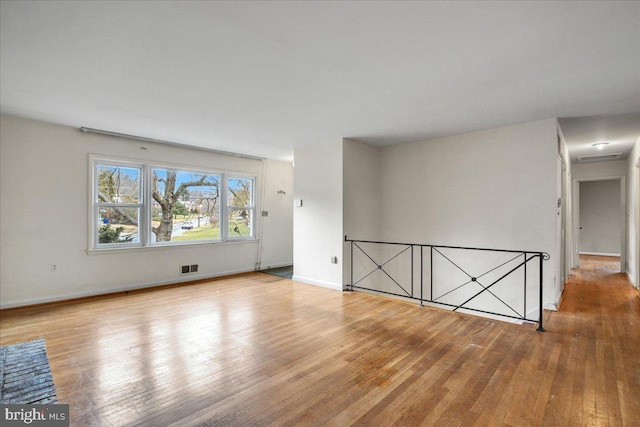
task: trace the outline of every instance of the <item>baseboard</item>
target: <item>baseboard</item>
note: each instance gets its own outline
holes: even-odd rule
[[[621,254],[619,253],[612,253],[592,252],[579,252],[579,255],[591,255],[598,256],[617,257],[621,257]]]
[[[633,287],[638,288],[640,287],[640,284],[636,283],[635,282],[634,278],[627,270],[625,273],[629,281]]]
[[[556,305],[557,307],[557,309],[558,311],[561,306],[564,298],[564,286],[563,289],[558,299],[558,301]],[[566,287],[566,282],[565,285]]]
[[[539,310],[536,308],[535,308],[526,313],[526,317],[529,319],[539,319]]]
[[[314,285],[331,289],[341,291],[343,290],[343,286],[340,284],[333,283],[311,279],[299,276],[294,275],[292,280],[308,284]]]
[[[77,293],[50,298],[41,298],[30,300],[26,300],[5,304],[0,303],[0,310],[5,309],[51,303],[90,297],[107,295],[122,292],[131,291],[163,286],[167,285],[184,283],[210,279],[237,274],[256,271],[252,269],[241,269],[239,270],[232,270],[216,273],[212,275],[192,275],[176,280],[176,279],[164,281],[150,282],[145,284],[134,286],[128,286],[101,291]]]

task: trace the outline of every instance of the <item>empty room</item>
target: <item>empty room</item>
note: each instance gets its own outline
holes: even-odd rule
[[[0,417],[2,425],[132,426],[635,426],[640,407],[640,3],[628,1],[419,2],[355,1],[314,2],[128,1],[0,1]]]

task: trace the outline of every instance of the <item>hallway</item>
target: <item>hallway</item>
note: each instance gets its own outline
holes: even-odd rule
[[[640,411],[640,301],[637,290],[631,286],[625,274],[619,272],[619,258],[580,255],[581,268],[573,272],[565,286],[564,295],[559,311],[547,313],[548,334],[555,346],[562,347],[562,354],[557,354],[558,362],[554,383],[558,394],[562,393],[564,398],[551,392],[549,399],[559,398],[571,425],[640,425],[638,418]],[[555,353],[549,347],[545,353]]]
[[[639,309],[638,302],[633,297],[638,295],[638,291],[632,287],[626,275],[620,272],[620,257],[585,255],[580,255],[580,268],[572,271],[573,275],[568,278],[558,314],[578,314],[585,315],[583,321],[590,323],[594,318],[590,315],[597,314],[602,315],[611,314],[618,306],[616,313],[627,314],[631,317],[635,317],[635,324],[638,324]]]

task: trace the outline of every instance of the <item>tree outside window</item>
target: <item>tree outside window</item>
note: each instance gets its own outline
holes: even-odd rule
[[[96,195],[98,210],[98,244],[123,244],[132,243],[136,244],[140,242],[139,233],[139,221],[141,205],[141,168],[102,164],[97,166],[97,188]]]
[[[247,237],[253,236],[253,219],[254,213],[253,188],[253,179],[247,178],[228,178],[227,185],[228,194],[227,198],[228,204],[228,234],[230,238]]]
[[[255,206],[254,193],[255,178],[237,177],[195,171],[137,165],[118,161],[94,160],[94,201],[93,208],[97,219],[94,231],[94,248],[149,246],[158,244],[187,243],[253,238]]]
[[[180,171],[165,169],[154,169],[152,173],[152,203],[151,207],[152,217],[152,241],[159,242],[199,240],[211,240],[220,238],[219,220],[220,214],[220,176],[204,174],[186,171]]]

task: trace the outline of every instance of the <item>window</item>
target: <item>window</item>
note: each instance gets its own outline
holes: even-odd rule
[[[137,246],[149,246],[224,241],[230,239],[254,239],[255,200],[254,195],[255,178],[251,177],[229,177],[225,174],[105,160],[94,159],[93,211],[94,216],[91,247],[95,249],[106,249]]]
[[[245,178],[229,178],[227,182],[227,187],[228,193],[227,197],[228,209],[228,234],[229,238],[237,238],[253,236],[254,201],[253,200],[253,180]]]
[[[220,240],[220,176],[187,171],[181,171],[166,169],[152,169],[152,199],[151,208],[152,230],[151,243],[184,241]]]
[[[141,181],[142,171],[141,167],[112,164],[98,164],[96,168],[96,174],[95,178],[96,186],[94,201],[95,208],[94,212],[97,222],[95,239],[99,245],[111,246],[128,245],[140,245],[139,220],[141,215],[142,203]]]

